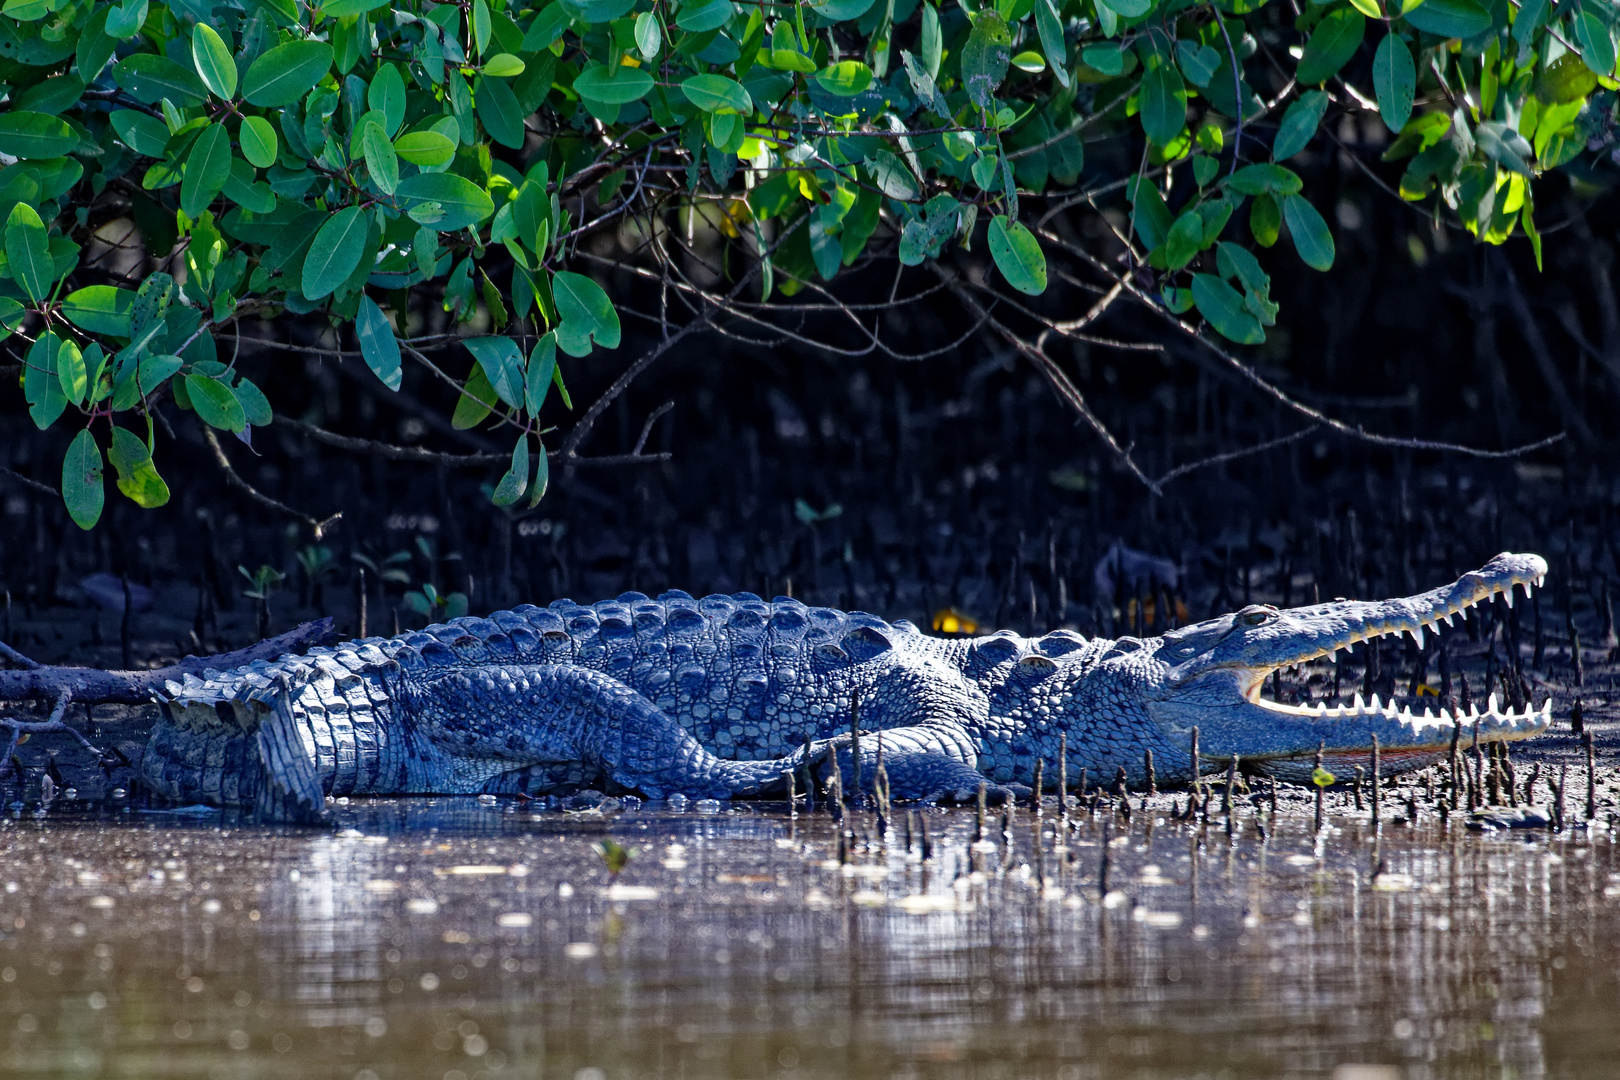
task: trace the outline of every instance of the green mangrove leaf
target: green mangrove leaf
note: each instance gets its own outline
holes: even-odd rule
[[[410,210],[413,218],[420,224],[430,224],[443,233],[483,222],[494,213],[493,201],[487,191],[461,176],[450,173],[428,173],[405,178],[400,182],[396,195]],[[435,220],[424,220],[425,214],[418,215],[429,204],[437,208]]]
[[[256,168],[269,168],[276,163],[279,150],[279,139],[273,126],[263,117],[251,116],[244,119],[240,129],[238,138],[243,157]]]
[[[362,294],[357,311],[355,326],[364,360],[380,381],[392,391],[398,391],[402,383],[401,352],[390,322],[378,304],[368,295]]]
[[[1343,8],[1331,12],[1318,24],[1307,43],[1296,68],[1296,78],[1301,85],[1318,85],[1339,72],[1359,48],[1366,29],[1366,16],[1351,8]]]
[[[247,424],[245,412],[232,389],[219,379],[194,373],[184,376],[184,386],[192,406],[202,420],[213,427],[235,433],[245,431]]]
[[[494,505],[504,507],[516,503],[527,489],[530,469],[530,453],[528,443],[529,435],[526,433],[519,436],[513,451],[511,465],[494,489],[491,500]]]
[[[1010,61],[1012,36],[1005,19],[993,9],[986,7],[973,16],[973,27],[963,48],[961,60],[963,83],[972,102],[982,108],[989,108],[999,87],[1006,76]]]
[[[109,285],[92,285],[73,291],[62,302],[61,311],[73,324],[90,333],[129,338],[131,331],[131,319],[136,292]]]
[[[198,218],[222,191],[231,173],[231,153],[229,136],[223,123],[213,122],[203,129],[196,138],[187,157],[184,177],[181,186],[181,209],[192,219]]]
[[[463,339],[462,343],[472,354],[499,399],[512,408],[521,408],[524,400],[524,358],[515,341],[505,335]]]
[[[1473,0],[1424,0],[1419,5],[1404,12],[1404,17],[1414,28],[1446,38],[1470,38],[1491,28],[1492,18],[1488,10]]]
[[[1019,291],[1031,295],[1039,295],[1045,291],[1048,281],[1046,260],[1037,240],[1027,227],[1005,215],[997,215],[990,221],[988,237],[990,252],[997,268],[1011,285]]]
[[[1304,150],[1316,133],[1330,100],[1326,92],[1315,90],[1301,95],[1286,110],[1273,145],[1273,157],[1275,161],[1283,161]]]
[[[1319,212],[1302,195],[1287,195],[1283,201],[1282,210],[1297,252],[1306,264],[1320,271],[1331,269],[1335,255],[1335,246],[1331,233]]]
[[[301,291],[308,300],[317,300],[331,294],[355,272],[365,249],[368,224],[364,211],[359,206],[350,206],[332,214],[315,234],[302,268]]]
[[[603,105],[621,105],[636,101],[645,96],[653,87],[652,75],[640,68],[622,67],[615,71],[597,61],[593,61],[575,78],[574,89],[582,98]],[[707,76],[714,79],[720,76]]]
[[[198,23],[192,30],[192,50],[193,62],[198,74],[211,93],[223,100],[228,101],[234,96],[238,82],[237,68],[228,48],[216,30],[205,23]]]
[[[34,303],[39,303],[48,296],[57,276],[45,227],[36,210],[25,202],[18,202],[11,210],[5,230],[5,249],[11,273]]]
[[[1223,279],[1213,274],[1201,273],[1193,275],[1191,290],[1194,303],[1202,317],[1222,336],[1237,343],[1251,345],[1263,343],[1265,335],[1258,321],[1245,307],[1243,296]]]
[[[64,503],[73,522],[85,531],[93,528],[98,521],[104,506],[103,460],[100,449],[90,431],[86,429],[79,432],[70,444],[64,459],[61,488]]]
[[[1173,66],[1164,62],[1146,74],[1143,79],[1140,100],[1140,119],[1145,135],[1158,147],[1168,146],[1185,127],[1186,107],[1183,95],[1185,88],[1180,75]]]
[[[142,507],[149,509],[165,505],[170,500],[170,489],[156,470],[151,451],[146,442],[126,429],[115,425],[112,429],[112,442],[107,456],[118,474],[117,485],[119,491]]]
[[[323,42],[306,40],[285,43],[267,51],[251,64],[242,80],[242,97],[254,106],[275,108],[294,104],[313,88],[331,67],[334,53],[331,46]]]
[[[1405,42],[1394,32],[1387,33],[1377,48],[1373,62],[1373,83],[1381,118],[1391,132],[1400,133],[1410,118],[1415,97],[1416,71],[1411,53]]]
[[[588,355],[592,348],[592,339],[603,348],[614,349],[619,346],[621,331],[619,318],[608,295],[593,279],[577,273],[562,271],[552,275],[552,290],[561,322],[556,331],[558,345],[564,352],[576,357]]]
[[[55,116],[29,111],[9,111],[0,113],[0,152],[22,159],[46,159],[60,157],[75,150],[79,144],[79,137],[67,122]]]

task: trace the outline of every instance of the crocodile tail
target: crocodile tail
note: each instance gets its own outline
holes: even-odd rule
[[[261,822],[316,823],[324,818],[324,794],[290,706],[286,690],[264,698],[217,701],[173,700],[164,703],[164,716],[154,728],[141,762],[142,781],[154,795],[176,803],[249,808]]]
[[[260,770],[248,766],[258,757],[251,728],[238,720],[236,703],[227,702],[170,700],[163,703],[164,715],[154,727],[141,760],[141,778],[146,788],[159,798],[182,804],[204,803],[217,806],[253,805],[258,793]]]
[[[210,671],[166,684],[161,696],[164,715],[151,734],[142,763],[142,778],[154,795],[174,801],[253,809],[264,820],[299,822],[321,818],[326,796],[399,790],[396,774],[403,768],[404,749],[392,727],[387,682],[397,672],[384,653],[363,643],[358,647],[312,650],[308,656],[261,662],[227,672]]]
[[[301,823],[318,823],[326,817],[324,791],[313,761],[305,744],[301,726],[294,715],[291,690],[284,685],[254,734],[257,752],[259,774],[254,809],[260,820]]]

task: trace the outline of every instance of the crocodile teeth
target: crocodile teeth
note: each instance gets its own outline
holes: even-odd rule
[[[1360,693],[1356,693],[1353,698],[1353,707],[1357,713],[1363,712],[1364,707],[1363,699]]]
[[[1512,588],[1510,587],[1502,593],[1507,607],[1511,609],[1514,604],[1514,594]]]
[[[1498,698],[1496,693],[1492,692],[1488,697],[1486,710],[1487,714],[1496,714],[1498,711]]]
[[[1382,711],[1379,697],[1375,692],[1371,698],[1368,711],[1375,713]]]
[[[1528,600],[1532,595],[1532,584],[1527,582],[1523,584],[1525,595]]]
[[[1419,649],[1422,649],[1424,645],[1424,629],[1420,626],[1409,631],[1409,632]]]

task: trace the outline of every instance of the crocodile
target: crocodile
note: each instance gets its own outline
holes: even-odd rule
[[[911,623],[807,605],[787,597],[628,593],[588,607],[568,600],[459,619],[390,638],[369,638],[166,682],[158,694],[163,708],[140,765],[150,791],[176,801],[248,808],[266,820],[318,820],[328,800],[353,794],[552,793],[596,787],[648,796],[731,797],[779,793],[808,762],[824,779],[835,766],[872,778],[880,754],[893,799],[966,799],[984,783],[1004,797],[1031,785],[1044,762],[1043,787],[1055,787],[1061,746],[1069,775],[1142,785],[1151,766],[1160,782],[1187,782],[1238,757],[1251,769],[1294,781],[1310,777],[1318,752],[1329,765],[1364,762],[1376,739],[1388,772],[1432,760],[1454,744],[1528,739],[1550,726],[1550,703],[1503,712],[1493,694],[1484,710],[1416,713],[1378,700],[1295,705],[1260,696],[1270,674],[1385,635],[1424,637],[1481,602],[1541,583],[1548,566],[1539,556],[1503,553],[1453,583],[1418,595],[1375,602],[1344,600],[1286,609],[1260,604],[1148,638],[1089,639],[1065,628],[1032,638],[1005,631],[969,639],[927,636]]]

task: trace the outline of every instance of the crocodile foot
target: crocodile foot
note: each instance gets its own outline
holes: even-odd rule
[[[971,766],[955,758],[938,752],[891,751],[878,758],[866,744],[862,746],[859,782],[862,793],[872,794],[880,761],[887,776],[890,797],[896,801],[924,803],[972,803],[977,801],[980,787],[984,786],[988,803],[995,805],[1030,796],[1031,789],[1019,783],[1004,784],[991,780]],[[849,791],[856,778],[855,764],[847,739],[842,738],[825,744],[812,754],[817,776],[824,786],[830,782],[833,772],[832,750],[836,751],[839,780]]]
[[[1002,784],[986,780],[981,776],[985,786],[987,805],[995,806],[1027,800],[1032,796],[1032,788],[1016,783]],[[969,789],[960,789],[939,792],[916,800],[922,803],[927,804],[949,803],[954,804],[968,804],[976,802],[978,797],[978,784],[976,783]]]

